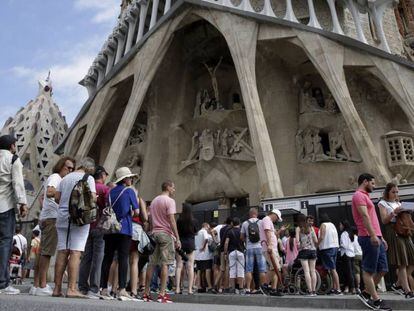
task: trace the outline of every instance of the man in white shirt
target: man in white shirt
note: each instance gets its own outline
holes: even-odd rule
[[[11,255],[13,239],[13,235],[15,231],[15,209],[18,204],[20,216],[25,217],[28,211],[22,170],[23,166],[19,158],[15,155],[16,151],[16,139],[10,135],[4,135],[0,137],[0,293],[11,294],[17,294],[21,292],[9,285],[10,279],[8,268],[8,261]]]
[[[201,228],[197,234],[195,238],[196,253],[195,257],[197,269],[197,275],[201,286],[198,288],[202,287],[203,283],[202,281],[203,279],[207,282],[207,286],[206,290],[211,291],[212,289],[211,274],[213,254],[209,250],[208,244],[212,240],[212,236],[209,233],[210,228],[208,223],[203,223]]]

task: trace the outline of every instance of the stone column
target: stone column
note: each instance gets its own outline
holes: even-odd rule
[[[125,43],[125,36],[126,36],[124,27],[121,27],[121,24],[116,28],[113,34],[114,36],[117,40],[117,48],[115,60],[115,64],[117,64],[124,54],[123,55]]]
[[[148,4],[144,1],[143,0],[140,4],[140,9],[139,22],[137,38],[137,42],[139,42],[142,38],[144,34],[145,22],[146,17],[148,9]]]
[[[105,59],[104,55],[100,53],[97,58],[94,64],[97,69],[98,73],[97,83],[97,87],[99,87],[102,83],[105,77],[105,70],[106,66],[104,63],[104,59]]]
[[[111,35],[107,42],[104,52],[107,58],[106,70],[105,75],[106,75],[110,72],[113,67],[114,63],[115,49],[116,45],[115,40]]]
[[[344,47],[335,42],[318,35],[302,31],[298,33],[300,44],[307,55],[325,82],[333,96],[344,118],[359,152],[368,171],[375,175],[380,182],[384,183],[390,180],[390,175],[382,163],[378,154],[378,149],[374,145],[352,101],[346,81],[343,68],[344,60]]]
[[[327,0],[329,8],[330,8],[331,15],[333,24],[333,28],[332,31],[339,34],[344,35],[344,33],[341,27],[336,10],[336,6],[335,4],[336,0]]]
[[[131,48],[133,44],[133,41],[137,23],[138,19],[138,12],[139,10],[137,6],[133,6],[127,11],[125,19],[128,24],[127,42],[126,43],[125,50],[125,54],[129,53],[128,52]]]
[[[256,47],[258,31],[258,25],[256,22],[244,19],[235,15],[216,11],[208,11],[196,10],[197,14],[201,16],[207,20],[219,30],[226,40],[233,59],[238,77],[245,106],[247,119],[255,155],[259,178],[261,193],[262,197],[279,197],[283,196],[283,192],[275,157],[264,115],[262,109],[256,83],[255,66]]]
[[[82,82],[81,80],[81,85],[85,86],[88,92],[88,97],[91,97],[96,91],[96,84],[97,84],[96,80],[93,79],[92,76],[88,75],[86,75]]]
[[[150,23],[149,29],[152,29],[155,25],[157,21],[158,9],[159,4],[159,0],[152,0],[152,9]]]
[[[142,47],[134,59],[134,64],[129,64],[134,67],[134,85],[127,105],[125,109],[104,164],[107,171],[112,175],[118,162],[120,155],[125,147],[126,143],[142,104],[149,86],[172,40],[172,34],[181,19],[176,17],[176,19],[168,21],[150,37]]]

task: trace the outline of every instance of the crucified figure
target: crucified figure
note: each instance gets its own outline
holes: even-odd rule
[[[216,72],[222,61],[223,57],[220,57],[220,59],[215,67],[210,67],[206,64],[208,63],[203,63],[210,75],[212,83],[212,85],[214,93],[214,97],[216,101],[216,102],[219,106],[219,94],[218,83],[216,75]],[[218,106],[217,108],[219,108]]]

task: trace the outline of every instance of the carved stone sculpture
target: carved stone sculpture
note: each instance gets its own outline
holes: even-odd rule
[[[138,144],[144,142],[146,134],[146,129],[147,131],[146,125],[142,124],[135,124],[131,132],[127,142],[127,146]]]
[[[220,65],[222,61],[223,57],[219,57],[221,58],[219,60],[215,67],[209,66],[208,67],[207,63],[203,63],[206,68],[210,76],[213,90],[214,94],[214,98],[213,98],[217,104],[217,109],[220,109],[220,103],[219,92],[218,83],[216,75],[216,72]]]
[[[200,149],[201,147],[200,154],[200,159],[202,159],[206,161],[209,161],[213,159],[215,155],[214,146],[214,140],[213,135],[210,129],[204,129],[200,137]]]
[[[329,133],[330,152],[330,156],[334,158],[337,158],[342,159],[346,161],[351,159],[351,156],[346,144],[343,133],[336,131],[334,131]]]
[[[300,114],[318,112],[322,112],[335,113],[339,112],[337,105],[333,97],[330,93],[326,96],[324,96],[322,89],[318,87],[312,87],[311,81],[305,81],[300,89],[299,94],[299,100],[300,108],[299,110]]]

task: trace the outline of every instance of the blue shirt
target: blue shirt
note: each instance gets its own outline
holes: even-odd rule
[[[118,185],[114,188],[110,190],[110,200],[113,205],[112,207],[115,213],[118,220],[121,223],[122,227],[120,234],[132,236],[132,221],[131,210],[135,210],[139,209],[139,204],[137,200],[136,194],[134,190],[130,188],[126,189],[118,199],[118,197],[122,191],[126,187],[123,185]]]

